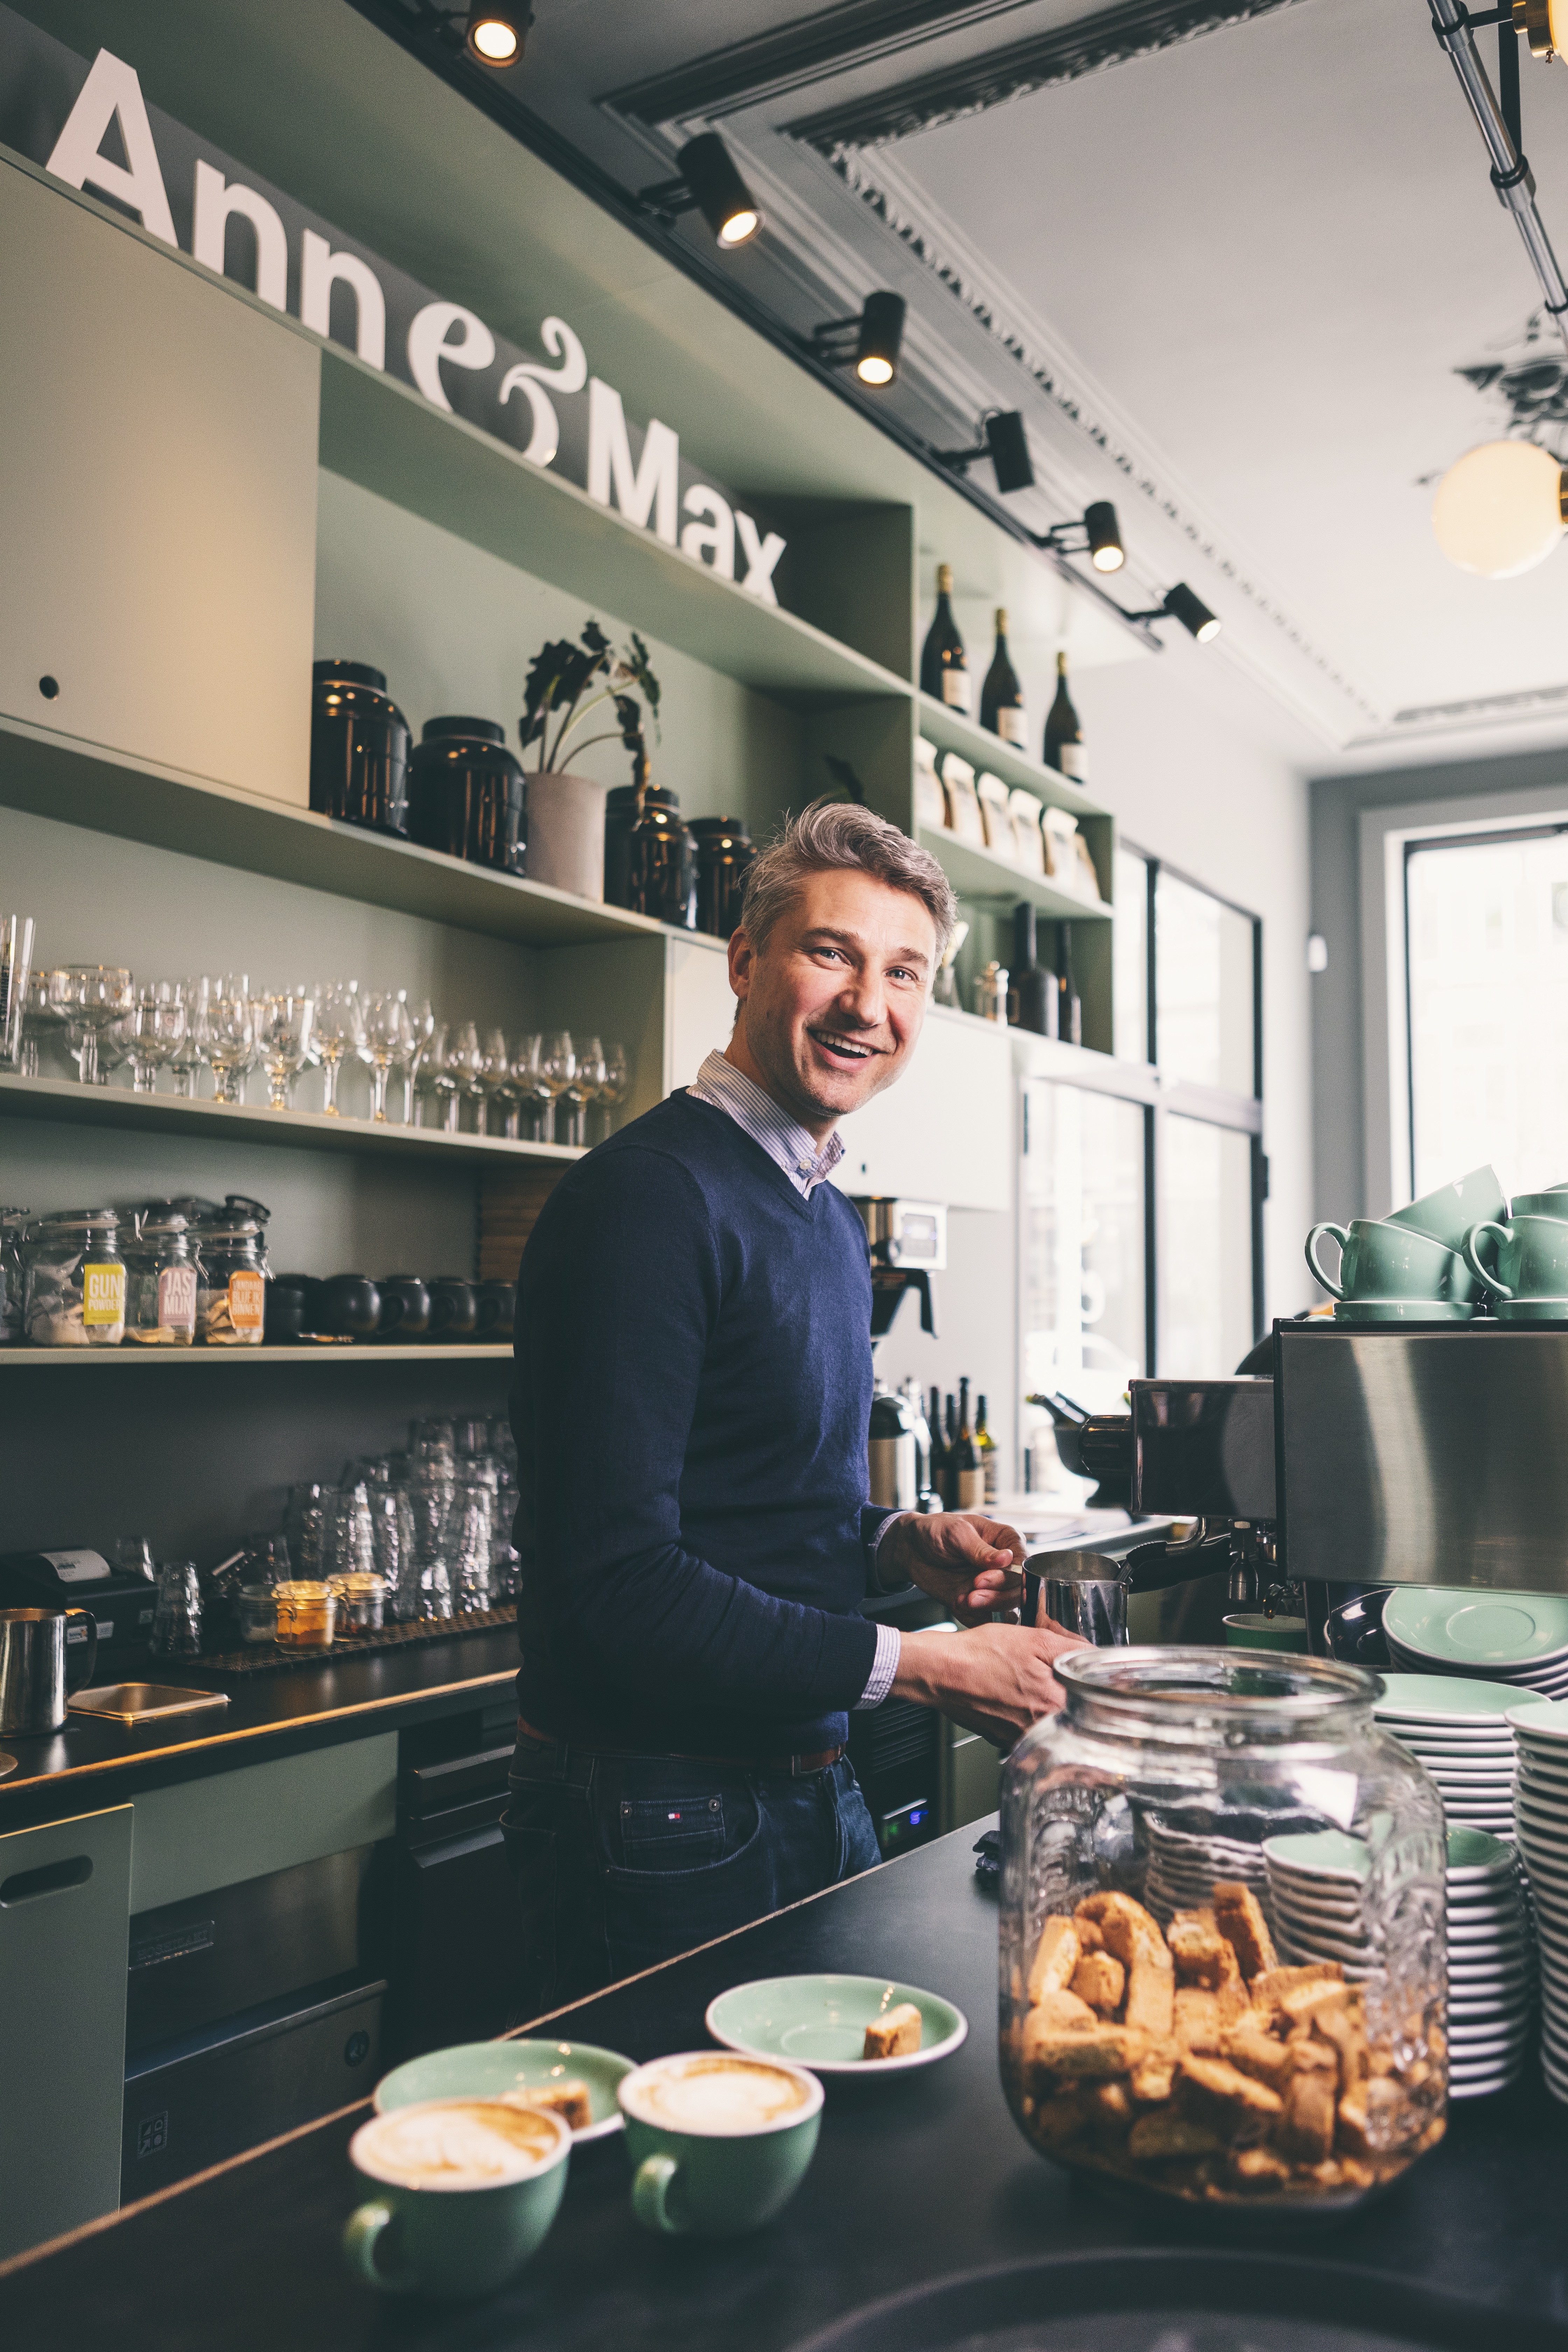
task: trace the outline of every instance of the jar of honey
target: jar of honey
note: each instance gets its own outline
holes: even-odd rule
[[[297,1580],[282,1582],[274,1588],[277,1620],[276,1639],[279,1646],[299,1649],[321,1649],[331,1645],[333,1641],[338,1603],[335,1593],[325,1580]]]

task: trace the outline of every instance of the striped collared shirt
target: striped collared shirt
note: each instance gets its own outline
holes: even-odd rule
[[[720,1052],[713,1049],[706,1057],[695,1083],[686,1090],[694,1097],[723,1111],[777,1164],[805,1198],[830,1176],[844,1154],[845,1147],[837,1129],[819,1149],[808,1131],[788,1118],[782,1108]],[[863,1711],[880,1705],[888,1695],[898,1668],[900,1644],[898,1630],[879,1622],[873,1667],[864,1692],[852,1711]],[[870,1548],[873,1564],[878,1548],[895,1513],[879,1529]]]

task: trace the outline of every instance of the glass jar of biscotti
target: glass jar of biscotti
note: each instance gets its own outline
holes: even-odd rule
[[[1018,2127],[1053,2162],[1164,2200],[1289,2221],[1348,2211],[1393,2181],[1444,2133],[1447,2103],[1445,1836],[1441,1800],[1418,1765],[1373,1722],[1378,1676],[1334,1661],[1226,1648],[1085,1648],[1057,1662],[1067,1706],[1026,1734],[1005,1768],[1002,1819],[1000,2059],[1005,2094]]]

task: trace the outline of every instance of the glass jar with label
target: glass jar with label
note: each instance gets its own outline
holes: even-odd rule
[[[25,1284],[21,1245],[30,1212],[20,1208],[0,1207],[0,1346],[25,1343],[24,1298]]]
[[[118,1243],[118,1217],[111,1209],[85,1209],[64,1212],[29,1225],[23,1246],[25,1337],[34,1346],[119,1346],[125,1334],[126,1267]]]
[[[126,1321],[128,1339],[140,1344],[191,1346],[195,1335],[199,1267],[192,1251],[185,1216],[159,1207],[135,1212],[133,1237],[125,1246],[127,1278]]]
[[[265,1224],[247,1205],[235,1202],[200,1224],[195,1235],[199,1264],[196,1307],[196,1337],[205,1344],[218,1346],[261,1346],[265,1332]]]

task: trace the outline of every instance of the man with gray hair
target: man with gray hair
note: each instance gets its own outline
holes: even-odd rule
[[[818,803],[791,823],[752,866],[728,960],[738,1014],[729,1045],[709,1055],[697,1079],[577,1163],[552,1192],[525,1248],[520,1276],[512,1415],[520,1458],[519,1730],[505,1833],[524,1904],[527,2015],[668,1958],[877,1863],[879,1849],[845,1749],[848,1717],[897,1693],[1009,1739],[1061,1701],[1050,1663],[1070,1642],[1057,1630],[989,1622],[1017,1596],[1023,1547],[1014,1529],[979,1514],[899,1515],[867,1503],[871,1291],[866,1234],[852,1203],[826,1181],[844,1152],[837,1123],[898,1079],[913,1055],[956,905],[940,865],[895,827],[862,807]],[[900,1633],[859,1613],[866,1592],[916,1583],[970,1630]]]

